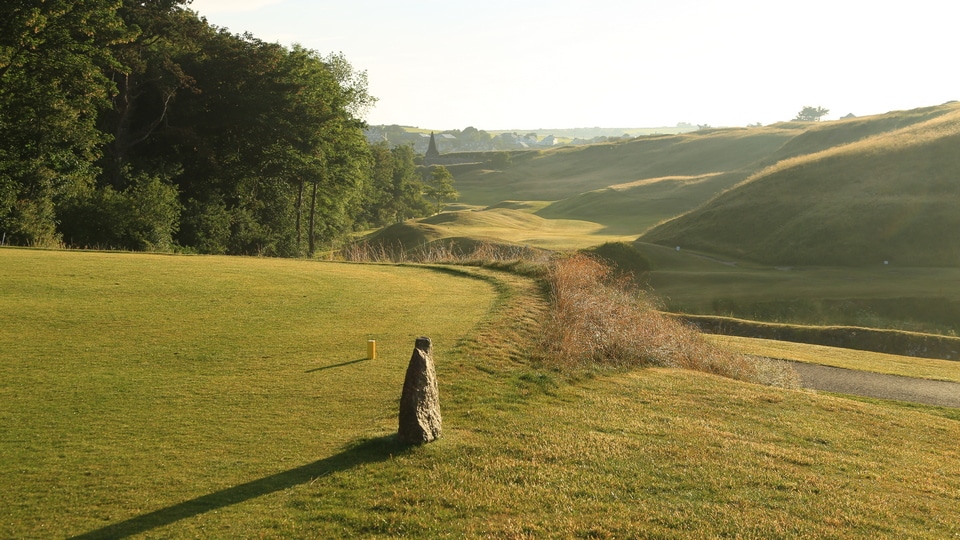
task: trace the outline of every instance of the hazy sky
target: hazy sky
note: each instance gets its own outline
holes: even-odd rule
[[[805,105],[826,107],[832,119],[851,113],[858,116],[939,104],[960,97],[960,70],[956,68],[960,3],[949,0],[795,1],[755,0],[403,0],[193,0],[191,7],[215,25],[239,34],[247,30],[264,41],[299,44],[322,53],[343,52],[356,69],[368,71],[370,92],[380,100],[366,118],[370,124],[402,124],[437,130],[470,127],[488,130],[590,127],[660,127],[686,123],[732,126],[790,120]]]

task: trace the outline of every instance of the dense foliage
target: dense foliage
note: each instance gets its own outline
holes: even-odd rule
[[[187,0],[17,0],[0,8],[0,243],[151,250],[181,249],[196,252],[290,256],[312,253],[358,227],[376,226],[430,213],[411,148],[371,147],[364,138],[362,117],[375,100],[368,94],[366,77],[338,53],[325,56],[298,46],[290,48],[214,27],[185,6]]]

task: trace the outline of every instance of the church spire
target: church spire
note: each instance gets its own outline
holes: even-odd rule
[[[439,158],[440,155],[437,149],[434,133],[431,132],[429,141],[429,145],[425,155],[425,160],[428,161]]]

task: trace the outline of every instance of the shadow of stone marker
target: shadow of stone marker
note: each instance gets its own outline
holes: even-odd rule
[[[421,444],[433,441],[441,436],[442,428],[437,381],[432,354],[432,344],[429,337],[421,337],[416,340],[415,347],[406,374],[400,402],[398,440],[408,444]]]

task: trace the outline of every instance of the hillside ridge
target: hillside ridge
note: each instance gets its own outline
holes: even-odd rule
[[[960,198],[960,106],[950,105],[926,114],[930,117],[887,131],[811,153],[785,159],[759,171],[694,210],[663,223],[643,235],[643,241],[665,245],[679,245],[768,264],[787,265],[844,265],[897,264],[903,266],[960,266],[960,241],[947,231],[958,231],[960,220],[956,211]]]

